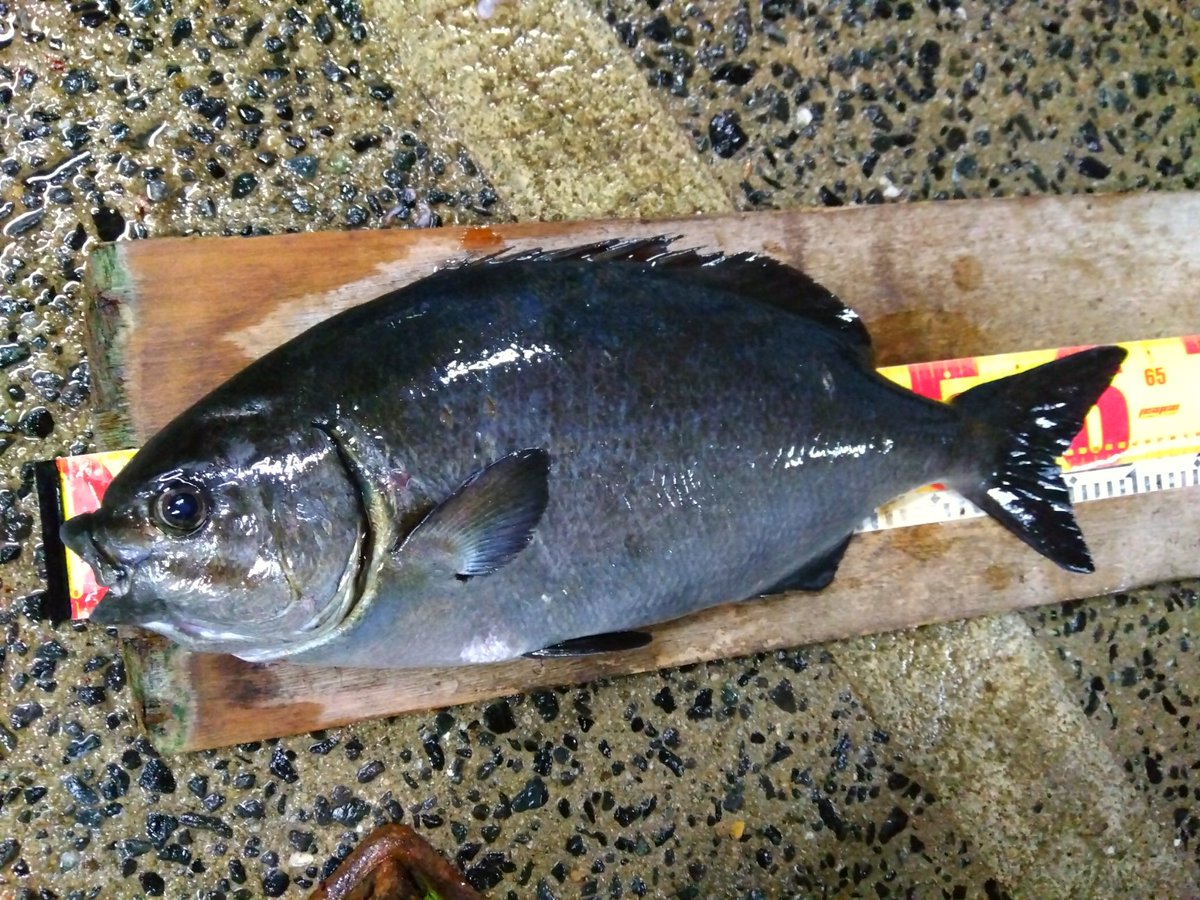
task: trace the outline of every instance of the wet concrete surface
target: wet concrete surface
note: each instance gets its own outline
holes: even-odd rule
[[[0,758],[0,895],[22,897],[300,897],[377,822],[411,823],[494,897],[1195,896],[1197,858],[1195,582],[1012,615],[604,682],[274,741],[161,759],[137,730],[116,642],[100,628],[48,622],[29,462],[90,448],[90,406],[81,340],[81,268],[98,240],[371,227],[558,217],[652,215],[1034,193],[1196,188],[1200,5],[1092,4],[508,2],[483,21],[470,3],[331,0],[194,4],[157,0],[83,4],[0,3],[0,359],[6,391],[0,425],[0,618],[5,630]]]

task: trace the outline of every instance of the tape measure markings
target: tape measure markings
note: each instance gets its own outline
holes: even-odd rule
[[[1147,460],[1139,462],[1073,472],[1066,475],[1072,503],[1079,503],[1160,491],[1200,487],[1200,453]],[[855,532],[862,533],[916,525],[934,524],[961,519],[981,517],[986,515],[969,501],[948,490],[921,489],[904,495],[882,507],[862,522]]]

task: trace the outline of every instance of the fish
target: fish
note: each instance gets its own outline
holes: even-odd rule
[[[610,241],[557,251],[511,252],[459,264],[331,317],[253,362],[154,434],[112,481],[98,510],[65,521],[61,536],[110,590],[91,615],[97,623],[139,625],[195,651],[229,653],[253,663],[284,658],[301,664],[380,668],[435,667],[621,651],[647,645],[650,626],[716,605],[792,590],[818,591],[830,583],[855,529],[879,505],[913,488],[939,482],[970,500],[1033,550],[1072,572],[1094,570],[1058,461],[1126,355],[1115,345],[1086,349],[937,403],[878,375],[867,330],[856,312],[802,271],[760,253],[719,254],[679,248],[665,237]]]

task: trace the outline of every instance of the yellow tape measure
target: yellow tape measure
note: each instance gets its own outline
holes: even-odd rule
[[[1083,428],[1061,461],[1075,502],[1200,485],[1200,334],[1182,337],[1121,343],[1129,354],[1113,383],[1088,414]],[[1076,347],[1031,351],[883,368],[881,374],[901,385],[933,399],[946,401],[980,383],[1011,375],[1085,348]],[[125,450],[56,460],[64,519],[97,507],[107,485],[136,451]],[[859,531],[944,522],[983,514],[955,493],[929,486],[892,501],[863,522]],[[103,592],[86,563],[67,550],[67,582],[74,617],[85,617]]]

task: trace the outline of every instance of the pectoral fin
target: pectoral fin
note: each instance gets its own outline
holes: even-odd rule
[[[549,454],[543,449],[528,449],[515,452],[497,461],[468,479],[447,499],[432,510],[402,543],[396,552],[398,564],[418,561],[462,579],[490,574],[507,564],[529,544],[548,503]]]

